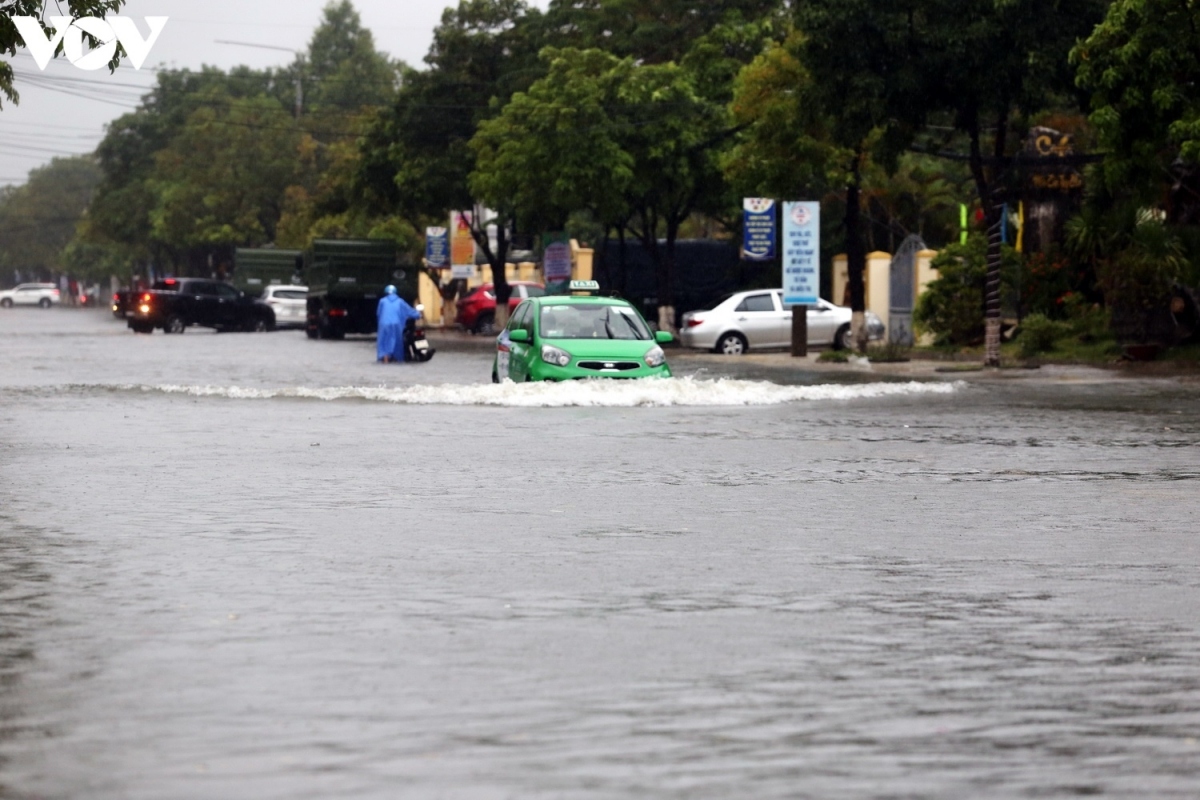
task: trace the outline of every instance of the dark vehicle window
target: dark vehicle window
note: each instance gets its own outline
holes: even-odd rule
[[[236,298],[240,296],[240,292],[234,287],[227,284],[219,283],[214,284],[217,296],[227,298]]]
[[[644,322],[633,308],[625,306],[599,305],[551,305],[542,308],[540,321],[543,338],[592,339],[649,340],[654,337]]]
[[[518,323],[520,328],[528,332],[532,337],[533,331],[533,323],[534,317],[532,304],[524,301],[522,304],[525,310],[522,314]]]
[[[775,311],[775,306],[771,294],[757,294],[746,297],[738,306],[735,310],[738,312],[752,312]]]
[[[507,327],[509,331],[520,329],[523,317],[527,314],[529,307],[529,303],[522,303],[514,312]]]
[[[273,297],[280,299],[293,300],[303,300],[307,299],[307,295],[304,291],[290,290],[275,291]]]
[[[535,286],[527,286],[526,289],[528,297],[540,297],[545,295],[545,290],[543,287]]]
[[[181,291],[182,295],[197,296],[209,294],[207,290],[207,286],[204,282],[194,281],[182,285],[182,289],[179,289],[179,284],[174,285],[176,289]]]

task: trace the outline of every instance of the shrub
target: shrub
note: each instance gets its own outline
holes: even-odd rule
[[[940,274],[920,297],[914,310],[914,321],[919,332],[933,334],[937,344],[965,345],[982,342],[984,330],[984,293],[986,282],[986,238],[981,235],[974,235],[964,244],[950,244],[933,259],[932,266]],[[1015,284],[1013,279],[1019,267],[1019,257],[1012,248],[1003,245],[1001,274],[1002,290]]]
[[[847,363],[849,359],[849,352],[842,350],[827,350],[820,353],[817,359],[818,362],[833,363]]]
[[[906,362],[910,360],[910,348],[902,344],[888,340],[881,344],[868,347],[867,354],[870,361],[878,363],[885,363]]]
[[[1020,333],[1017,339],[1020,354],[1022,358],[1031,358],[1040,353],[1051,350],[1057,340],[1071,334],[1071,328],[1068,324],[1052,320],[1039,312],[1028,316],[1022,321]]]

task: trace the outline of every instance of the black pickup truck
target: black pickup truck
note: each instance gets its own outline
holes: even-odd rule
[[[188,326],[201,326],[220,330],[269,331],[275,328],[275,316],[270,306],[228,284],[213,280],[192,278],[171,278],[154,283],[150,290],[130,297],[129,302],[128,327],[139,333],[151,333],[157,327],[168,333],[182,333]]]

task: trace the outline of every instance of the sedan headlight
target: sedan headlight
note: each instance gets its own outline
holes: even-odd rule
[[[548,345],[543,345],[541,352],[542,360],[549,364],[561,367],[565,367],[570,363],[571,357],[568,353],[559,348]]]
[[[648,351],[643,358],[648,367],[657,367],[663,365],[666,360],[665,354],[661,347],[655,346]]]

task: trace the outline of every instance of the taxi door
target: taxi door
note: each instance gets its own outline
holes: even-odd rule
[[[521,382],[527,379],[528,373],[527,357],[531,347],[530,343],[513,342],[509,337],[510,332],[517,329],[531,330],[531,326],[526,327],[523,322],[529,314],[530,303],[522,302],[510,318],[508,324],[497,339],[497,375],[502,381],[506,378],[515,382]]]

